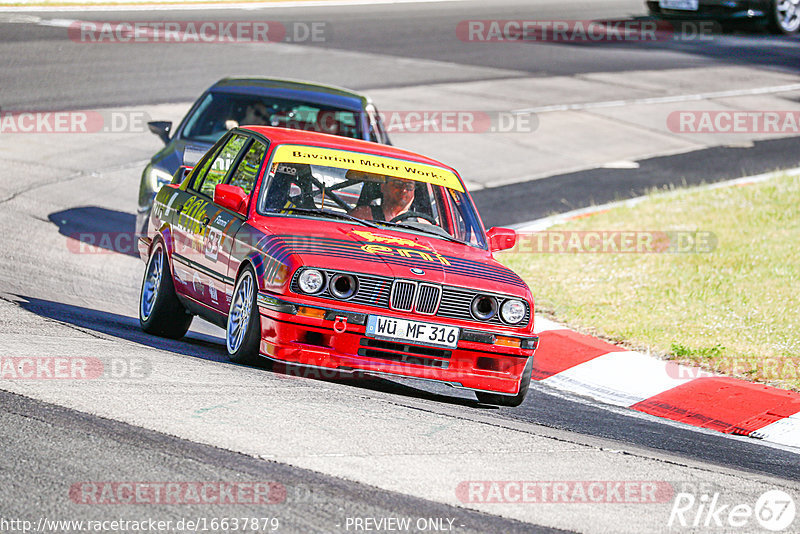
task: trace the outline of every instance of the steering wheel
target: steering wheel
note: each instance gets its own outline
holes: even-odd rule
[[[394,223],[403,221],[407,219],[414,218],[419,218],[423,219],[427,221],[433,225],[437,225],[437,222],[430,216],[426,214],[414,211],[408,211],[393,218],[388,222]]]

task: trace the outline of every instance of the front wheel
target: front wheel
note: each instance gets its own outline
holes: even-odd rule
[[[769,26],[771,31],[775,33],[789,35],[796,34],[800,28],[800,0],[772,0],[769,13]]]
[[[259,350],[261,336],[260,321],[260,315],[257,304],[257,283],[253,269],[248,265],[241,273],[236,283],[228,315],[226,331],[226,342],[229,360],[235,363],[246,364],[256,363]]]
[[[140,327],[146,332],[158,336],[174,339],[179,339],[185,335],[193,318],[182,305],[176,295],[167,257],[163,243],[159,241],[153,248],[147,263],[140,293],[139,312]]]
[[[516,395],[504,395],[495,393],[479,392],[475,392],[478,401],[484,404],[488,404],[507,407],[516,407],[522,404],[526,396],[531,381],[533,362],[533,356],[530,356],[522,373],[519,391]]]

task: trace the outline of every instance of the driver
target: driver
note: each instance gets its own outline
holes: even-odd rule
[[[225,120],[225,125],[228,130],[243,125],[269,125],[269,113],[265,104],[260,101],[255,101],[247,105],[243,117],[239,120],[231,119]]]
[[[382,201],[381,205],[366,205],[357,207],[349,212],[350,215],[363,219],[381,221],[391,221],[397,217],[409,211],[415,197],[415,185],[414,181],[386,176],[385,182],[381,184]]]

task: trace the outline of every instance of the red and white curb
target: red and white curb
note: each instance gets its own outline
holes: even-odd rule
[[[541,337],[534,361],[533,379],[556,389],[591,398],[601,402],[724,433],[751,437],[785,446],[800,447],[800,394],[794,392],[714,374],[695,367],[685,366],[634,351],[629,351],[591,336],[580,334],[545,318],[536,316],[536,331]],[[620,205],[634,205],[642,199],[631,200],[583,209],[516,226],[518,231],[541,231],[554,224],[604,211]],[[764,181],[782,175],[800,175],[800,168],[788,171],[761,175],[734,180],[703,187],[710,188],[742,185]]]

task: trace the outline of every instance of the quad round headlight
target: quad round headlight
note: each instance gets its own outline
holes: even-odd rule
[[[513,299],[508,299],[502,304],[500,312],[503,320],[507,323],[512,324],[516,324],[523,320],[526,312],[526,306],[521,300]]]
[[[357,279],[353,276],[349,274],[336,274],[331,279],[329,290],[333,296],[339,299],[347,299],[351,297],[356,293],[357,287]]]
[[[298,286],[304,293],[311,294],[315,294],[320,292],[324,286],[325,278],[321,271],[314,269],[307,269],[301,273],[298,279]]]
[[[497,301],[493,296],[483,295],[478,295],[472,300],[471,307],[471,312],[474,318],[485,321],[489,320],[497,314]]]

